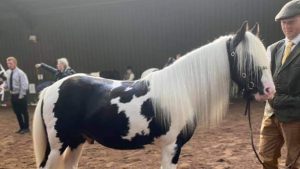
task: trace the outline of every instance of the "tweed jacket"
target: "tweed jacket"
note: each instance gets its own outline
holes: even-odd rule
[[[270,56],[271,62],[271,70],[276,90],[275,97],[271,100],[269,100],[265,108],[265,115],[270,116],[274,114],[281,122],[285,122],[300,121],[300,42],[296,45],[286,60],[284,64],[280,64],[282,59],[285,47],[285,40],[281,40],[273,44],[268,47],[268,52]]]

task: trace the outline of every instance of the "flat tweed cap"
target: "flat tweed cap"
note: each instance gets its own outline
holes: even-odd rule
[[[293,0],[285,4],[277,15],[276,14],[275,21],[280,21],[280,20],[289,18],[293,17],[297,15],[300,15],[300,0]]]

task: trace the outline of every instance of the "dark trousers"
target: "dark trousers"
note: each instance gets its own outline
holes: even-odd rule
[[[15,113],[17,117],[18,122],[20,127],[20,129],[28,129],[29,127],[29,119],[27,105],[27,97],[25,96],[21,99],[17,98],[19,97],[19,94],[12,94],[11,97],[11,101],[13,110]]]

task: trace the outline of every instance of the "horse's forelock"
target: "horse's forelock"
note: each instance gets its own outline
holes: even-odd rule
[[[261,40],[256,36],[250,32],[246,32],[245,37],[245,39],[237,46],[236,50],[238,58],[237,61],[238,66],[238,70],[240,73],[252,71],[251,73],[258,73],[260,67],[269,67],[266,55],[266,50]],[[249,67],[254,69],[250,69],[246,70]]]

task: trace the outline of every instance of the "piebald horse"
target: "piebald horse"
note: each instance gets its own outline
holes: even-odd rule
[[[83,74],[77,74],[61,79],[41,92],[39,101],[35,111],[33,125],[33,139],[37,167],[41,169],[56,169],[61,168],[72,169],[77,168],[83,146],[86,141],[91,142],[95,141],[109,148],[125,150],[142,148],[147,144],[155,144],[161,147],[162,153],[161,169],[175,169],[179,159],[181,149],[191,138],[197,125],[207,126],[215,125],[221,120],[228,108],[230,78],[237,82],[239,86],[255,96],[256,100],[265,100],[273,97],[275,90],[264,46],[258,37],[248,29],[248,23],[245,22],[236,34],[223,36],[210,43],[188,53],[173,64],[161,70],[153,72],[148,76],[133,82],[112,80],[88,76]]]

